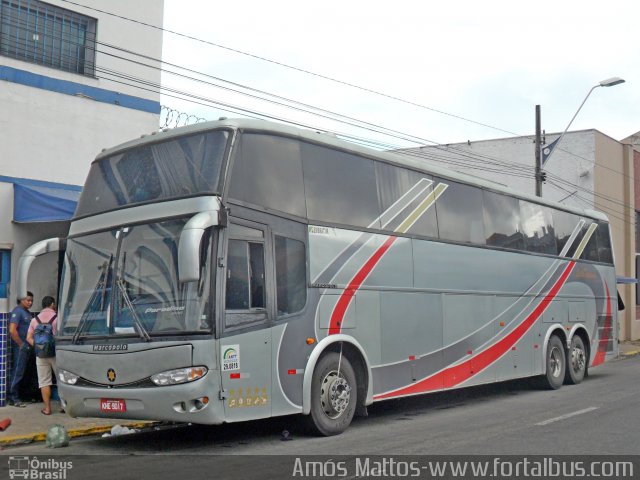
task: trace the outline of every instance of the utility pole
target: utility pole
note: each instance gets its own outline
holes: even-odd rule
[[[536,105],[535,110],[536,121],[535,146],[535,195],[542,198],[542,169],[541,146],[541,120],[540,105]]]

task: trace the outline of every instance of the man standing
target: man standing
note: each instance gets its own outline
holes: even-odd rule
[[[31,313],[29,310],[33,303],[33,292],[27,292],[27,296],[18,300],[18,305],[12,310],[10,320],[9,332],[12,342],[12,379],[9,394],[9,402],[17,407],[26,407],[25,403],[20,399],[20,389],[27,384],[25,376],[29,362],[32,361],[32,351],[30,345],[26,342],[29,325],[31,321]]]
[[[53,376],[56,372],[55,351],[54,335],[57,329],[56,317],[57,319],[56,306],[54,298],[50,296],[45,296],[42,301],[42,306],[43,310],[31,321],[28,328],[27,341],[36,350],[36,362],[38,382],[43,397],[44,407],[41,411],[42,415],[51,415],[51,387],[53,383]]]

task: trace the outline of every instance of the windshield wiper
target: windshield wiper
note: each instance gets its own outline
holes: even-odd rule
[[[133,319],[133,322],[138,331],[141,338],[147,342],[151,341],[151,337],[149,335],[137,313],[131,301],[122,278],[118,278],[116,283],[121,292],[123,298],[127,307],[130,311]]]

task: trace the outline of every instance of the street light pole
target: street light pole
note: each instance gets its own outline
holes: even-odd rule
[[[542,180],[543,174],[542,169],[546,164],[551,156],[566,133],[582,108],[593,91],[595,89],[599,87],[611,87],[625,82],[624,79],[617,77],[613,77],[599,82],[599,84],[593,86],[589,91],[576,112],[560,137],[543,149],[542,154],[536,151],[536,196],[542,196]],[[541,164],[538,170],[538,156],[541,156]],[[536,117],[538,122],[539,111],[537,107],[536,112]]]

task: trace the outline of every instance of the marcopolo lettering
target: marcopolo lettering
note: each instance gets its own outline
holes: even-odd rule
[[[107,352],[124,351],[128,350],[128,344],[109,344],[107,345],[94,345],[93,347],[93,351],[103,352]]]

